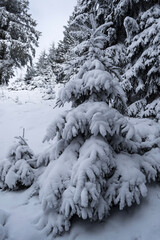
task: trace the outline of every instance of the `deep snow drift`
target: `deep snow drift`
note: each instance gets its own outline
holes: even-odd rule
[[[42,100],[42,94],[39,90],[29,91],[9,91],[6,89],[0,89],[0,161],[4,160],[9,147],[13,144],[15,136],[22,136],[23,128],[25,128],[25,136],[28,140],[29,146],[33,149],[35,153],[39,153],[46,149],[50,143],[41,143],[46,132],[48,126],[59,112],[63,111],[63,108],[54,108],[55,104],[55,100],[50,100],[46,101]],[[73,226],[70,231],[62,236],[56,238],[56,239],[75,240],[95,239],[102,240],[151,240],[149,239],[159,240],[160,232],[160,218],[159,214],[160,206],[160,187],[155,184],[150,186],[147,197],[143,199],[140,206],[134,206],[121,211],[117,209],[112,209],[111,216],[101,223],[91,223],[73,218]],[[6,191],[0,191],[0,240],[8,239],[11,240],[48,240],[49,238],[44,233],[44,232],[37,229],[34,223],[34,219],[38,216],[41,211],[39,200],[36,196],[31,196],[32,189],[31,188],[25,191],[10,192]],[[134,122],[144,135],[146,135],[150,132],[147,126],[152,127],[152,132],[155,136],[158,127],[150,120],[137,120],[133,119],[130,121]],[[69,108],[67,104],[64,109]],[[152,134],[148,136],[152,139]]]

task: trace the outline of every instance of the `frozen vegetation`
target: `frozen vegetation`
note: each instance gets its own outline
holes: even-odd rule
[[[35,30],[36,23],[27,12],[29,2],[25,0],[7,1],[0,3],[0,134],[0,240],[22,240],[81,239],[138,240],[159,240],[160,233],[159,226],[159,187],[158,183],[160,179],[160,81],[159,77],[160,35],[160,10],[159,1],[155,0],[78,0],[76,6],[65,27],[63,40],[59,42],[57,48],[53,43],[48,51],[43,51],[35,64],[31,64],[40,33]],[[8,87],[4,86],[14,74],[14,69],[28,64],[25,75],[9,82]]]
[[[48,123],[48,118],[54,118],[57,114],[61,114],[70,109],[70,105],[67,105],[63,108],[52,108],[55,104],[55,100],[44,101],[41,97],[42,95],[39,90],[29,91],[9,91],[3,89],[3,95],[1,90],[0,111],[1,112],[0,137],[0,143],[3,148],[1,148],[0,156],[1,160],[10,160],[6,155],[15,141],[15,147],[18,139],[13,136],[23,136],[23,128],[25,128],[25,138],[28,139],[27,143],[31,148],[35,150],[35,155],[41,152],[45,152],[49,153],[48,148],[52,150],[51,143],[42,143]],[[98,223],[91,223],[87,220],[82,221],[78,218],[74,217],[72,220],[72,227],[69,232],[60,237],[56,237],[57,240],[64,239],[70,240],[99,239],[103,240],[105,239],[128,240],[137,239],[148,240],[152,239],[159,240],[160,231],[159,228],[159,206],[160,198],[159,193],[160,189],[158,184],[147,184],[147,195],[139,206],[134,205],[130,208],[125,208],[122,212],[115,208],[112,209],[108,218]],[[47,235],[45,231],[39,229],[35,223],[42,210],[39,198],[36,193],[34,183],[28,190],[12,191],[0,191],[0,227],[1,239],[18,240],[47,240],[51,238]],[[135,125],[142,138],[147,138],[150,142],[159,135],[160,130],[159,125],[152,120],[146,119],[130,119],[131,124]],[[128,160],[126,166],[126,161],[123,155],[118,159],[119,163],[117,171],[125,171],[126,175],[122,177],[132,181],[132,174],[137,172],[141,160],[137,158],[136,154],[132,156],[136,161]],[[74,156],[68,153],[68,161],[62,163],[63,158],[59,159],[59,170],[56,166],[55,175],[60,169],[67,175],[67,165],[70,161],[74,161]],[[152,150],[150,153],[156,164],[157,150]],[[141,174],[141,179],[136,178],[137,183],[142,181],[145,177]],[[41,165],[44,160],[41,156],[37,165]],[[15,168],[15,159],[12,163],[12,169]],[[147,177],[154,177],[155,172],[153,168],[153,175]],[[50,217],[53,223],[53,213]],[[20,103],[14,101],[18,98]],[[62,150],[59,148],[55,154]],[[40,171],[44,171],[42,167]],[[49,166],[53,165],[54,161]],[[46,161],[45,165],[49,164]],[[115,180],[112,177],[111,181]],[[149,157],[145,155],[146,159]],[[33,116],[35,120],[33,122]],[[19,149],[21,150],[21,144]]]

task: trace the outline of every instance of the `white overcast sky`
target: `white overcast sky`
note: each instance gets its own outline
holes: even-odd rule
[[[70,15],[72,14],[74,7],[76,4],[77,0],[29,0],[30,4],[29,6],[30,8],[30,13],[32,14],[32,18],[38,23],[37,28],[41,33],[42,31],[42,35],[39,40],[39,48],[35,51],[37,52],[36,56],[37,55],[43,50],[48,50],[48,49],[53,41],[55,42],[55,45],[58,41],[63,39],[63,30],[65,29],[62,27],[66,25]]]

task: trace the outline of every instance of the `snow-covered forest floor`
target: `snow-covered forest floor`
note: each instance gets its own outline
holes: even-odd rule
[[[46,101],[42,100],[42,94],[39,90],[29,91],[9,91],[3,88],[4,89],[0,89],[0,161],[5,159],[9,147],[13,144],[15,136],[21,136],[24,128],[25,128],[25,137],[28,141],[29,146],[33,149],[36,154],[42,152],[51,143],[42,143],[47,127],[54,118],[64,108],[54,108],[55,104],[55,100],[50,100]],[[160,186],[155,184],[148,187],[148,194],[146,198],[142,200],[143,204],[133,206],[122,211],[114,208],[111,212],[111,216],[101,223],[91,223],[77,219],[73,219],[71,231],[55,239],[59,240],[85,240],[89,239],[96,240],[160,240],[160,217],[159,213],[160,209]],[[7,231],[8,240],[48,240],[49,238],[41,231],[36,228],[33,222],[36,217],[41,211],[41,207],[38,199],[36,196],[30,197],[31,189],[16,192],[5,191],[0,191],[0,240],[3,239],[1,234],[4,232],[3,228]],[[145,132],[148,128],[148,120],[134,120],[133,118],[132,122],[137,122],[138,128]],[[6,211],[6,220],[2,219],[4,215],[3,211]],[[156,132],[156,126],[151,130]],[[58,85],[55,90],[58,91]],[[65,108],[70,107],[67,104]]]

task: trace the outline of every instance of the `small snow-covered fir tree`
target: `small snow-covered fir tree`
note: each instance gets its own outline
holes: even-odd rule
[[[60,57],[60,53],[58,49],[58,46],[56,49],[54,42],[51,45],[50,49],[49,47],[48,57],[48,61],[51,67],[52,71],[55,75],[57,77],[59,73],[61,70],[60,64],[61,65],[63,61],[59,59],[62,57]]]
[[[53,73],[52,68],[50,62],[48,58],[48,54],[44,51],[42,51],[36,64],[36,75],[38,76],[42,76],[46,82],[53,77]]]
[[[36,64],[35,71],[36,69],[36,77],[32,79],[32,84],[33,84],[38,87],[46,89],[47,93],[46,94],[50,95],[50,98],[53,98],[54,94],[54,90],[53,90],[55,83],[56,78],[52,68],[53,67],[52,64],[50,56],[44,51],[40,54],[40,56]]]
[[[159,170],[160,162],[156,159],[153,163],[149,157],[142,158],[137,154],[140,150],[141,138],[136,133],[134,128],[123,115],[125,111],[125,95],[119,84],[117,76],[117,72],[105,59],[105,55],[103,50],[106,37],[103,32],[113,24],[111,23],[104,23],[98,26],[94,13],[95,8],[97,8],[96,3],[91,11],[85,16],[87,25],[84,24],[84,19],[82,15],[77,15],[79,23],[76,27],[79,35],[81,30],[83,35],[84,27],[90,34],[87,40],[81,41],[77,47],[82,54],[84,50],[85,58],[81,58],[80,66],[77,73],[69,80],[59,94],[59,104],[60,106],[67,102],[72,102],[72,109],[67,111],[56,117],[48,129],[46,136],[44,140],[50,140],[57,139],[52,147],[38,158],[38,166],[45,165],[47,166],[44,172],[39,178],[40,198],[43,209],[42,215],[38,217],[36,222],[39,228],[44,230],[47,234],[53,236],[69,229],[71,216],[78,215],[81,219],[100,220],[107,216],[112,205],[118,204],[121,210],[126,206],[130,206],[135,202],[139,203],[141,196],[146,196],[147,190],[145,181],[155,179]],[[87,45],[87,51],[82,47]],[[82,18],[82,26],[80,23]]]
[[[0,162],[0,188],[4,189],[6,188],[12,190],[16,190],[20,188],[28,187],[33,183],[34,177],[35,158],[33,153],[31,149],[29,147],[24,137],[17,137],[18,143],[14,144],[10,149],[8,153],[7,158],[6,160]]]

